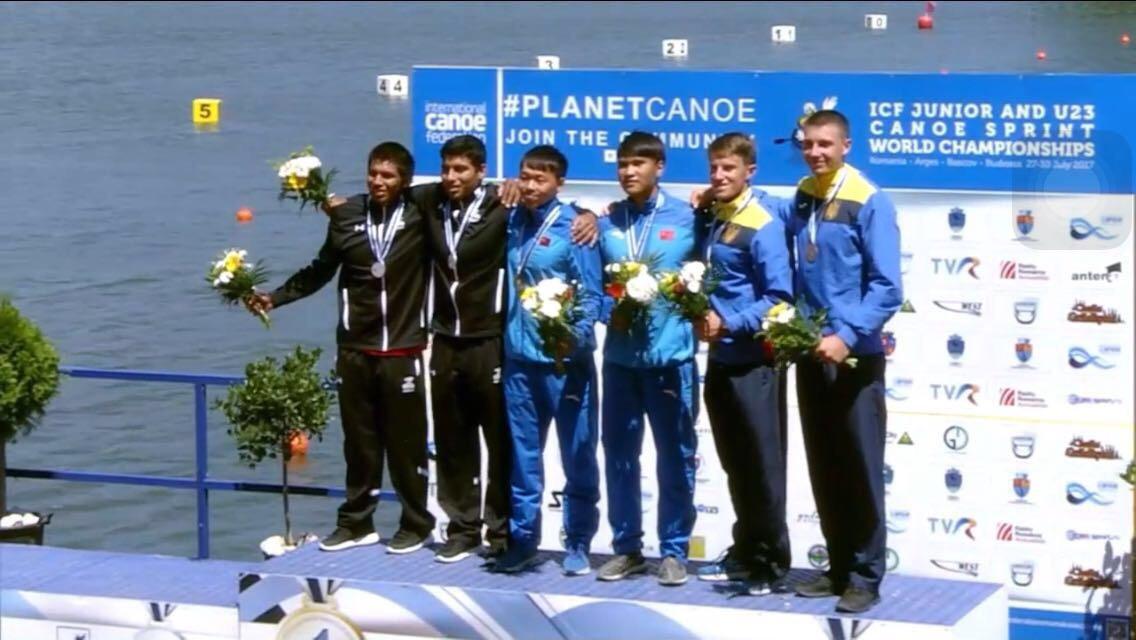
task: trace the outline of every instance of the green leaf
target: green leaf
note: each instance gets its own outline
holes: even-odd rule
[[[0,388],[0,439],[6,442],[14,441],[18,435],[30,433],[39,423],[48,404],[58,391],[60,374],[58,370],[59,358],[57,351],[35,324],[22,316],[8,298],[0,296]]]

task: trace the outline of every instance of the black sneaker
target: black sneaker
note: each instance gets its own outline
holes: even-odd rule
[[[734,547],[730,547],[716,563],[701,567],[697,572],[698,579],[704,581],[726,581],[745,580],[750,574],[750,570],[741,559]]]
[[[445,563],[455,563],[465,559],[478,550],[481,545],[461,538],[449,538],[435,554],[435,561]]]
[[[862,613],[867,611],[880,601],[880,597],[878,593],[874,591],[859,587],[851,586],[845,590],[837,604],[836,609],[839,612],[850,613]]]
[[[432,534],[427,534],[424,536],[401,529],[399,529],[387,545],[387,553],[392,554],[407,554],[421,549],[432,541]]]
[[[505,555],[508,547],[504,544],[497,543],[499,544],[492,544],[481,553],[482,558],[485,566],[490,566],[495,565],[498,560]]]
[[[602,565],[597,573],[597,579],[603,581],[615,581],[623,579],[632,574],[646,572],[648,568],[645,559],[640,552],[628,554],[617,555]]]
[[[814,598],[825,597],[829,597],[839,595],[843,592],[843,588],[835,583],[827,574],[823,574],[818,577],[810,581],[798,585],[795,589],[796,594],[802,597]]]
[[[343,527],[337,527],[334,532],[321,541],[319,545],[320,549],[324,551],[338,551],[359,546],[373,545],[378,543],[380,539],[378,534],[374,531],[366,532],[354,532],[347,528]]]

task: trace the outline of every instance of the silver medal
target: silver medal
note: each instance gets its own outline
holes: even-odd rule
[[[384,277],[385,273],[385,262],[376,262],[372,264],[371,273],[375,278],[380,279]]]

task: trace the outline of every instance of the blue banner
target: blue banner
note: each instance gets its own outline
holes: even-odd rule
[[[421,175],[435,175],[440,167],[439,149],[447,138],[466,133],[480,136],[487,143],[489,176],[515,177],[523,151],[539,144],[553,144],[569,157],[569,181],[615,181],[615,151],[622,136],[636,129],[658,134],[667,146],[667,182],[700,183],[707,181],[707,147],[716,136],[736,130],[753,136],[759,149],[757,185],[793,185],[808,172],[795,142],[797,122],[810,110],[832,105],[852,121],[850,162],[887,188],[1079,193],[1133,193],[1134,176],[1132,150],[1136,137],[1136,77],[1120,75],[827,74],[676,71],[561,70],[417,67],[412,78],[414,150]]]

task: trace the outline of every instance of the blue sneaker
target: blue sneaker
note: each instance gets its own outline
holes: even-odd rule
[[[515,546],[510,548],[497,558],[493,568],[493,572],[504,573],[517,573],[536,564],[538,557],[538,549]]]
[[[568,552],[562,562],[562,569],[566,575],[576,576],[585,575],[591,572],[590,562],[587,554],[582,547],[572,547]]]

